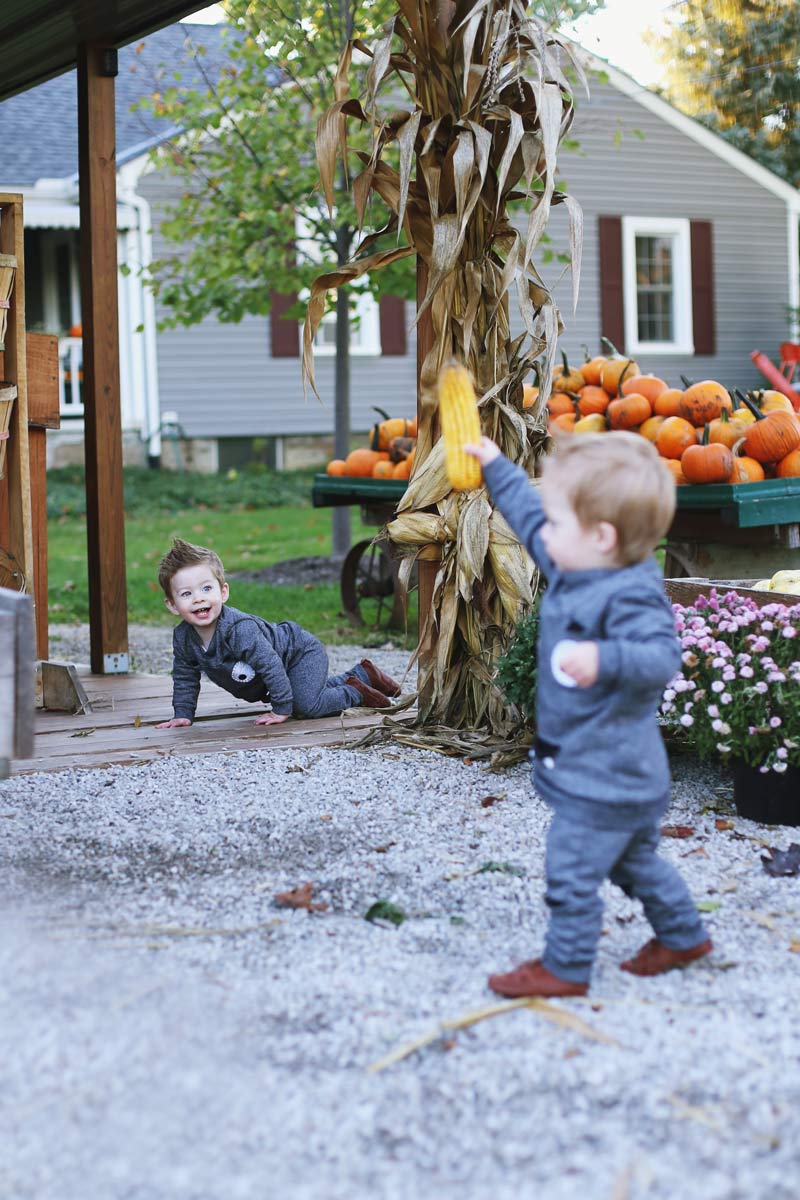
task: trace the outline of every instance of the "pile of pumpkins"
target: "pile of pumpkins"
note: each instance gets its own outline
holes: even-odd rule
[[[677,484],[746,483],[773,477],[800,477],[800,417],[784,394],[771,390],[745,395],[735,388],[736,405],[724,385],[712,379],[694,383],[684,379],[684,389],[670,387],[664,379],[643,372],[635,361],[620,354],[604,339],[612,353],[590,359],[578,369],[571,369],[564,353],[562,371],[557,371],[547,403],[549,431],[555,436],[612,430],[631,430],[652,441],[674,475]],[[523,407],[530,407],[538,402],[538,388],[525,386]]]
[[[369,437],[369,446],[358,448],[350,452],[346,459],[333,459],[327,464],[326,471],[328,475],[362,478],[397,479],[408,480],[413,466],[416,445],[417,427],[417,417],[410,421],[400,418],[391,418],[382,409],[375,409],[383,419],[372,427]]]

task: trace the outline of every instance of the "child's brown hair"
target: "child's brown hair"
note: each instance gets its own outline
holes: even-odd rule
[[[581,525],[587,528],[605,521],[615,527],[618,536],[617,561],[624,566],[644,560],[666,534],[674,515],[676,500],[674,479],[652,443],[637,433],[613,432],[605,434],[572,434],[559,439],[555,454],[544,461],[542,477],[549,477],[567,498]]]
[[[160,562],[158,574],[159,583],[167,599],[172,600],[171,583],[176,573],[185,568],[207,563],[212,573],[222,587],[225,582],[224,568],[220,558],[213,550],[187,542],[179,538],[174,538],[170,549]]]

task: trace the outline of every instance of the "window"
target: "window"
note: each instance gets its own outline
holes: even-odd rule
[[[350,355],[381,355],[380,319],[378,302],[369,294],[351,292]],[[328,294],[326,310],[313,344],[315,356],[334,356],[336,351],[336,292]],[[298,214],[296,220],[299,247],[308,259],[319,261],[320,251],[314,240],[303,236],[309,232],[309,225],[302,215]],[[308,292],[300,293],[300,299],[307,300]]]
[[[626,351],[631,354],[651,352],[685,354],[694,354],[690,238],[690,223],[688,219],[672,219],[623,217],[622,222],[623,286]]]

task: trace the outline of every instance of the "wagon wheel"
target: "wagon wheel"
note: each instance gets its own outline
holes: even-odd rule
[[[397,582],[395,564],[382,545],[365,540],[353,545],[343,563],[341,575],[341,590],[342,602],[345,613],[354,624],[374,629],[386,628],[403,628],[405,621],[405,598]]]

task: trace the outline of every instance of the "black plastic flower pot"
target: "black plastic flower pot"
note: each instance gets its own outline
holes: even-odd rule
[[[764,824],[777,825],[800,826],[800,767],[790,766],[783,774],[771,770],[762,774],[757,767],[750,766],[740,761],[735,761],[733,765],[734,791],[734,803],[739,816]]]

